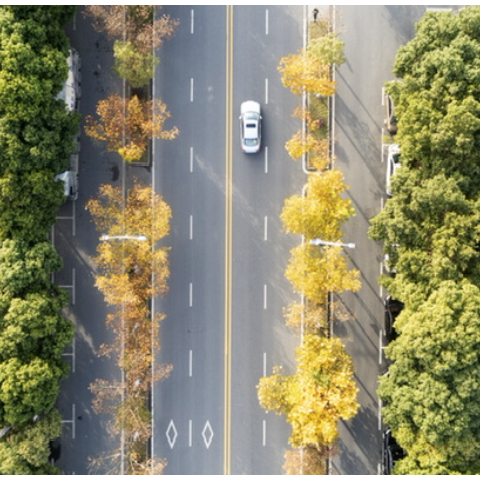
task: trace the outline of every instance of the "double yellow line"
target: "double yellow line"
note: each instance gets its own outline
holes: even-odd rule
[[[233,197],[232,193],[233,185],[233,147],[232,142],[233,124],[233,6],[226,6],[226,117],[225,121],[226,135],[226,199],[225,209],[226,223],[225,246],[225,337],[224,382],[224,475],[230,475],[231,471],[231,366],[232,360],[231,356],[232,302],[232,213]]]

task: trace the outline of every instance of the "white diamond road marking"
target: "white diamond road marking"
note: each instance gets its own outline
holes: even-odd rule
[[[208,420],[202,432],[202,435],[204,439],[207,449],[209,448],[213,439],[214,434],[210,424]]]
[[[171,420],[167,430],[166,433],[167,440],[169,444],[172,450],[175,443],[178,436],[178,433],[175,427],[173,420]]]

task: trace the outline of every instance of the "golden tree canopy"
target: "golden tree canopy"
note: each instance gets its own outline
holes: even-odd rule
[[[88,135],[96,139],[107,142],[108,151],[116,151],[127,161],[139,160],[146,150],[149,140],[154,138],[173,139],[178,135],[178,130],[175,126],[169,130],[163,130],[164,123],[170,116],[166,106],[161,100],[157,99],[146,101],[141,100],[135,95],[130,98],[123,98],[117,94],[112,94],[108,98],[99,101],[97,107],[98,120],[87,115],[85,131]]]
[[[88,5],[85,9],[85,14],[93,19],[93,25],[96,30],[100,32],[105,32],[111,40],[118,39],[125,40],[134,44],[136,48],[145,51],[150,51],[161,46],[164,40],[172,37],[179,22],[164,14],[160,16],[156,15],[156,10],[160,9],[160,6],[152,5]]]
[[[98,199],[91,199],[86,207],[92,215],[97,230],[111,236],[146,236],[146,241],[133,240],[125,241],[112,240],[101,242],[98,248],[98,256],[96,260],[103,273],[97,277],[97,285],[105,295],[108,303],[117,304],[127,301],[134,303],[166,291],[166,281],[169,274],[166,248],[152,248],[170,232],[171,209],[161,196],[154,193],[151,187],[146,187],[136,181],[125,199],[121,188],[110,185],[101,185]],[[152,289],[152,273],[155,281]]]
[[[291,139],[286,142],[285,147],[290,156],[294,160],[299,160],[307,153],[310,157],[311,161],[314,160],[318,169],[324,169],[330,162],[328,139],[318,140],[312,132],[306,132],[305,134],[301,131],[299,131],[291,137]]]
[[[284,474],[287,475],[327,475],[327,458],[331,456],[328,449],[324,448],[304,447],[297,449],[290,449],[285,451],[285,461],[283,466]]]
[[[306,196],[294,195],[286,199],[281,215],[285,231],[289,233],[305,235],[306,240],[320,238],[326,241],[337,241],[342,237],[341,226],[354,212],[350,199],[343,198],[342,193],[348,188],[343,181],[343,174],[338,170],[326,170],[320,175],[309,175],[306,189]]]
[[[359,275],[359,271],[354,269],[349,271],[345,257],[343,256],[341,247],[334,246],[320,247],[306,243],[292,249],[292,256],[286,270],[285,275],[292,284],[296,291],[304,294],[307,299],[315,303],[320,304],[324,303],[327,293],[330,292],[340,293],[347,290],[356,291],[360,289]]]
[[[292,425],[292,432],[289,442],[295,447],[314,445],[328,446],[333,444],[338,436],[338,421],[351,419],[357,412],[359,406],[356,400],[358,389],[353,378],[352,363],[340,339],[323,337],[316,335],[306,335],[302,345],[297,348],[296,357],[298,364],[296,372],[291,375],[282,375],[276,372],[270,377],[262,377],[258,386],[258,394],[261,405],[268,411],[273,410],[280,414],[286,414],[286,420]]]
[[[302,95],[304,91],[325,96],[329,96],[335,93],[335,83],[331,78],[331,68],[329,64],[321,61],[317,56],[302,49],[299,54],[292,54],[281,58],[278,69],[282,76],[282,82],[284,86],[289,88],[296,95]]]

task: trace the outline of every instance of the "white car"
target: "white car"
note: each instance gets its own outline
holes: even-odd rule
[[[67,59],[67,63],[69,68],[68,77],[66,81],[64,82],[62,91],[58,94],[56,98],[61,99],[65,102],[67,110],[70,111],[78,110],[79,105],[79,101],[81,97],[81,60],[79,54],[75,49],[71,48],[69,56]]]
[[[67,200],[78,200],[78,175],[73,171],[66,171],[57,175],[55,178],[56,181],[60,181],[60,180],[64,182],[64,194]]]
[[[260,103],[250,100],[242,103],[241,106],[240,125],[241,131],[241,144],[242,150],[246,153],[255,153],[260,150],[261,142],[261,119],[262,121]]]
[[[391,185],[391,178],[401,166],[400,159],[400,146],[397,144],[391,144],[388,149],[387,163],[386,178],[386,192],[388,196],[392,196]]]

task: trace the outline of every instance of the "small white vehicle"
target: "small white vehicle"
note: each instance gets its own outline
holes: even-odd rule
[[[79,186],[78,178],[79,164],[79,149],[76,150],[78,151],[70,156],[70,169],[55,176],[55,182],[60,180],[64,182],[64,195],[67,200],[77,200],[78,196]],[[79,148],[79,142],[77,142]]]
[[[241,132],[241,144],[242,150],[246,153],[255,153],[260,150],[261,142],[261,120],[262,122],[260,103],[250,100],[242,103],[241,106],[240,124]]]
[[[71,48],[69,56],[67,59],[69,70],[67,79],[64,83],[62,91],[57,95],[57,99],[61,99],[65,102],[67,110],[71,111],[78,110],[78,103],[81,96],[81,60],[79,54],[75,49]]]
[[[400,159],[400,146],[397,144],[391,144],[388,149],[387,163],[386,178],[386,192],[388,196],[392,196],[391,185],[391,178],[401,166]]]

